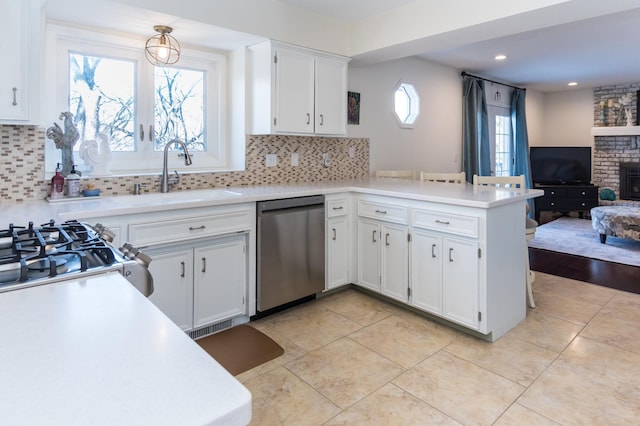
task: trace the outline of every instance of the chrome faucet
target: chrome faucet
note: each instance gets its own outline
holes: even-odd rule
[[[163,169],[161,180],[161,187],[160,189],[163,194],[169,192],[169,185],[171,185],[179,183],[179,175],[177,171],[174,171],[175,177],[172,176],[171,179],[168,175],[168,148],[173,144],[177,144],[181,145],[184,151],[185,161],[185,165],[188,166],[192,164],[192,160],[190,155],[184,142],[178,139],[173,139],[166,144],[164,148]]]

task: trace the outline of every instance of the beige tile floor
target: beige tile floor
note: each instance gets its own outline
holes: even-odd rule
[[[534,289],[537,308],[529,311],[525,320],[495,343],[488,343],[363,293],[352,288],[251,323],[285,348],[285,355],[237,376],[253,394],[253,425],[429,425],[434,424],[495,425],[640,425],[640,296],[577,281],[536,272]]]

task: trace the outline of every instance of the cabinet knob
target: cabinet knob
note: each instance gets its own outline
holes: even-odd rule
[[[13,94],[13,100],[12,105],[15,106],[17,105],[17,90],[19,90],[15,87],[12,88]]]
[[[432,244],[432,248],[431,252],[432,258],[436,258],[436,252],[435,254],[436,244]]]
[[[391,234],[387,233],[386,232],[385,239],[385,245],[387,246],[391,245],[389,243],[389,235]]]
[[[376,237],[376,232],[378,231],[374,230],[373,229],[372,236],[372,242],[375,243],[377,242]]]
[[[336,229],[334,228],[332,228],[333,236],[332,235],[332,240],[334,240],[335,241],[337,236],[336,231]]]

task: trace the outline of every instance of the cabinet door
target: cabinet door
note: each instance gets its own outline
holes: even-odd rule
[[[348,231],[348,218],[344,216],[334,218],[327,221],[327,261],[326,290],[331,289],[348,283],[349,238]]]
[[[478,317],[479,291],[478,284],[479,264],[477,241],[452,238],[443,238],[443,257],[442,261],[443,287],[443,317],[477,330],[479,325]]]
[[[380,232],[381,228],[378,222],[362,219],[358,219],[358,284],[375,291],[380,291]]]
[[[2,54],[7,59],[0,69],[0,120],[14,121],[28,120],[29,109],[28,104],[29,95],[28,80],[28,54],[30,46],[28,42],[29,28],[29,10],[31,6],[29,1],[0,0],[0,24],[6,37],[4,41],[0,42]]]
[[[381,242],[382,252],[381,273],[382,277],[381,284],[381,292],[390,297],[406,303],[408,302],[408,246],[407,235],[408,231],[406,226],[399,225],[383,224],[382,229]]]
[[[194,327],[196,328],[240,315],[245,314],[245,297],[247,285],[247,265],[246,238],[245,234],[231,237],[217,239],[205,247],[194,249]]]
[[[347,104],[347,62],[328,58],[316,57],[315,66],[315,134],[323,134],[342,135],[346,134]]]
[[[184,331],[193,329],[193,248],[178,250],[158,250],[144,250],[152,259],[149,268],[154,281],[154,292],[148,299]]]
[[[438,236],[422,230],[413,230],[412,234],[411,251],[411,304],[419,308],[440,315],[442,314],[442,239]]]
[[[275,76],[275,129],[279,132],[306,133],[313,133],[314,129],[314,57],[308,53],[280,48],[276,52],[277,58]]]

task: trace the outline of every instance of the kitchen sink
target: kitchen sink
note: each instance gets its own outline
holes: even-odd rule
[[[222,189],[211,189],[207,190],[180,191],[165,193],[145,193],[140,195],[118,196],[113,198],[113,202],[129,206],[137,206],[157,204],[170,204],[179,203],[198,202],[233,198],[243,195],[240,193]]]

